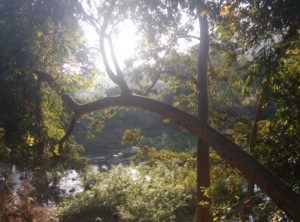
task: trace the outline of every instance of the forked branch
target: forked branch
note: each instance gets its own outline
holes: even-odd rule
[[[114,8],[115,2],[116,1],[111,1],[110,7],[109,8],[105,16],[104,15],[104,20],[100,31],[99,36],[100,51],[102,56],[105,69],[108,75],[113,82],[119,86],[122,95],[126,95],[131,94],[131,92],[127,85],[127,84],[124,79],[124,76],[121,70],[117,61],[116,57],[112,43],[111,37],[109,35],[108,40],[109,46],[112,62],[114,66],[117,73],[115,74],[111,68],[110,67],[108,58],[108,54],[105,47],[105,40],[107,37],[106,31],[108,26],[108,23],[111,17]]]
[[[81,6],[81,10],[85,17],[88,22],[92,25],[99,36],[99,45],[105,70],[109,77],[115,84],[119,86],[122,95],[132,94],[127,84],[124,79],[124,76],[121,70],[117,61],[116,56],[111,38],[106,32],[108,28],[113,12],[116,2],[116,0],[111,0],[109,5],[104,14],[102,24],[92,15],[88,14]],[[108,52],[105,46],[106,40],[108,41],[109,50],[110,54]],[[111,61],[114,68],[115,69],[111,69],[109,61]],[[111,60],[109,59],[108,55],[112,56],[111,57]],[[115,74],[113,70],[117,72]]]

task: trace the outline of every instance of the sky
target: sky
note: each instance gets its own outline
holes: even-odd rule
[[[121,68],[125,68],[125,61],[130,58],[137,58],[138,54],[136,49],[138,46],[138,41],[140,36],[133,22],[129,20],[125,20],[118,28],[118,32],[113,34],[112,37],[114,47],[116,56],[119,64]],[[105,71],[104,67],[103,62],[100,55],[99,44],[99,37],[96,32],[93,26],[87,24],[83,24],[84,35],[88,47],[93,48],[93,54],[96,67],[100,70]],[[178,51],[185,52],[190,46],[195,44],[199,40],[191,39],[184,39],[182,38],[178,40]],[[101,84],[105,88],[110,88],[116,85],[110,80],[106,74],[104,75],[100,75],[93,81]],[[195,30],[189,35],[199,36],[199,29],[195,23]],[[97,94],[97,89],[90,89],[87,95]],[[111,67],[113,71],[115,66],[111,65]],[[187,21],[181,21],[184,23]],[[106,51],[109,53],[109,50]],[[110,55],[107,56],[110,58]]]
[[[87,47],[90,48],[90,56],[96,67],[100,72],[95,78],[91,80],[93,82],[92,86],[86,89],[79,90],[76,94],[76,98],[88,98],[92,99],[101,96],[103,93],[103,89],[114,87],[115,85],[109,78],[106,73],[103,75],[105,69],[100,55],[99,42],[99,37],[95,30],[92,26],[82,22],[82,27],[84,31],[84,37],[86,41]],[[119,32],[112,36],[116,56],[121,69],[125,67],[125,60],[131,57],[135,57],[135,50],[137,46],[138,39],[137,38],[137,31],[132,22],[128,21],[124,21],[119,29]],[[79,71],[77,66],[72,68],[75,70]],[[111,65],[113,71],[115,66]],[[68,69],[73,69],[71,68],[69,66]],[[109,62],[112,63],[111,59]],[[109,53],[109,50],[106,51]],[[107,56],[110,58],[110,55]]]
[[[119,33],[112,36],[114,47],[119,64],[122,67],[124,67],[124,61],[129,58],[135,55],[135,50],[137,46],[137,42],[138,40],[137,35],[137,31],[134,25],[131,21],[124,21],[119,29]],[[89,47],[94,47],[99,48],[99,38],[96,32],[93,27],[88,25],[84,25],[85,38]],[[102,63],[102,61],[99,62]],[[101,66],[100,63],[99,66]]]

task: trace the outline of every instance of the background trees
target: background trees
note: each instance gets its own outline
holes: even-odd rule
[[[63,2],[59,1],[1,1],[0,5],[1,15],[1,66],[0,70],[1,86],[0,88],[1,92],[0,104],[1,108],[0,119],[1,128],[3,131],[3,138],[7,147],[11,150],[10,155],[12,162],[22,167],[27,167],[35,163],[39,160],[46,159],[53,154],[53,144],[61,138],[64,132],[64,120],[63,105],[60,98],[47,86],[42,81],[33,71],[40,69],[51,72],[58,82],[72,84],[72,79],[79,73],[73,73],[65,68],[68,58],[77,54],[83,47],[83,43],[78,22],[79,15],[75,2],[67,1]],[[69,75],[60,75],[63,73],[69,73]],[[72,89],[77,88],[73,83]]]

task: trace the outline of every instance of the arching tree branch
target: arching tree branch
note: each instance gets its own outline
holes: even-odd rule
[[[287,186],[283,183],[242,149],[224,136],[208,126],[203,124],[196,118],[169,105],[144,97],[132,95],[127,96],[111,97],[102,99],[92,103],[80,106],[79,110],[80,114],[103,109],[114,106],[122,106],[137,107],[148,110],[163,116],[201,138],[206,143],[213,147],[218,154],[233,167],[238,169],[249,178],[250,178],[268,195],[272,198],[277,205],[293,218],[300,218],[300,198]]]
[[[146,97],[134,95],[129,95],[113,97],[107,97],[87,104],[81,105],[77,103],[65,93],[62,100],[73,108],[78,117],[83,114],[95,111],[117,106],[136,107],[150,111],[161,115],[199,137],[206,143],[210,145],[221,157],[233,167],[237,168],[239,170],[256,184],[282,209],[292,218],[296,219],[300,218],[300,197],[281,181],[240,147],[224,136],[222,135],[193,116],[172,106]],[[68,135],[72,132],[77,119],[74,117],[70,127]],[[43,78],[51,85],[52,78]],[[57,91],[63,91],[58,88]]]
[[[288,214],[294,218],[300,218],[300,199],[289,187],[284,184],[253,158],[244,151],[238,146],[222,135],[213,129],[203,124],[196,118],[171,106],[145,97],[130,95],[131,96],[108,97],[86,105],[81,105],[79,109],[81,113],[85,113],[103,109],[114,106],[124,106],[137,107],[151,111],[164,116],[179,125],[201,138],[201,139],[214,148],[219,155],[232,166],[238,169],[248,177],[252,179],[257,185],[277,203],[279,207],[285,210]]]

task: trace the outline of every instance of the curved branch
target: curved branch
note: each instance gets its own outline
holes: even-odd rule
[[[119,64],[116,57],[115,51],[114,49],[111,35],[109,35],[108,37],[107,35],[110,51],[112,60],[116,70],[117,74],[117,77],[118,75],[121,79],[123,77],[123,73],[120,68]]]
[[[102,27],[102,31],[101,30],[100,37],[100,50],[102,57],[105,69],[109,77],[114,83],[118,85],[118,79],[116,75],[112,70],[109,65],[109,64],[105,47],[105,31],[103,31],[103,29],[106,27]]]
[[[47,82],[55,91],[57,94],[61,96],[64,103],[68,106],[76,113],[77,113],[77,109],[79,106],[80,105],[76,102],[65,92],[60,85],[56,83],[55,79],[48,73],[39,71],[35,71],[34,73],[38,75],[38,79],[41,81]]]
[[[59,142],[59,150],[58,150],[60,155],[63,157],[65,157],[65,154],[64,147],[63,147],[65,142],[69,137],[72,133],[75,127],[75,125],[77,121],[80,117],[80,115],[74,114],[71,121],[69,126],[65,134],[61,139]]]
[[[65,99],[69,96],[64,93],[65,97],[62,99],[71,103],[71,107],[75,107],[76,112],[78,116],[87,113],[115,106],[138,107],[161,115],[169,119],[178,125],[184,128],[195,135],[201,138],[204,142],[208,144],[226,161],[233,167],[238,169],[256,184],[270,197],[272,198],[274,202],[292,218],[296,219],[300,218],[300,197],[281,181],[240,147],[224,136],[222,135],[193,116],[172,106],[146,97],[134,95],[130,95],[114,97],[107,97],[88,104],[82,105],[77,104],[71,98]],[[72,129],[73,127],[68,127]]]
[[[127,84],[124,79],[123,75],[118,65],[117,61],[114,61],[115,58],[114,51],[113,52],[111,47],[111,51],[113,62],[113,63],[117,71],[117,75],[113,72],[109,65],[107,54],[105,47],[105,31],[102,26],[102,30],[100,36],[100,49],[102,56],[105,69],[110,79],[116,84],[120,87],[121,93],[123,95],[131,94],[131,92],[127,85]]]
[[[151,84],[147,89],[143,95],[144,96],[148,96],[151,91],[154,87],[160,78],[161,74],[160,76],[160,72],[156,72],[156,73],[153,80]]]
[[[213,129],[199,121],[198,119],[187,113],[177,109],[171,106],[145,97],[133,95],[129,95],[127,96],[109,97],[84,105],[80,105],[79,110],[80,113],[86,113],[103,109],[114,106],[138,107],[161,115],[169,119],[173,122],[184,128],[195,135],[201,138],[204,142],[208,144],[226,161],[233,167],[238,169],[255,183],[268,195],[272,198],[277,205],[293,218],[300,218],[300,197],[263,166],[241,148],[230,140]]]

